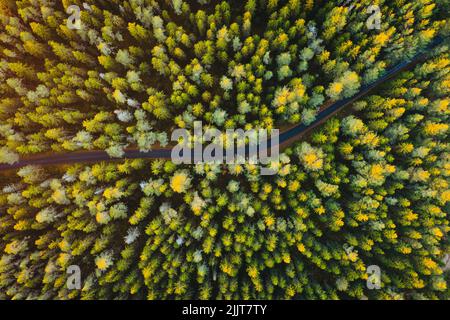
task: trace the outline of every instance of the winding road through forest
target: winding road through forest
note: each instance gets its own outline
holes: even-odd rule
[[[428,52],[432,50],[444,41],[442,38],[436,38],[426,49],[416,55],[408,61],[400,63],[388,70],[384,75],[374,82],[368,85],[361,87],[358,93],[351,97],[333,103],[318,113],[315,121],[308,125],[299,124],[280,133],[279,145],[284,147],[294,142],[304,134],[322,123],[357,100],[366,95],[377,87],[401,72],[413,66],[426,56]],[[171,154],[172,150],[169,148],[161,148],[145,152],[134,149],[126,149],[123,157],[119,158],[112,158],[104,151],[98,150],[63,153],[36,155],[21,159],[17,162],[11,165],[7,164],[0,164],[0,171],[5,170],[15,169],[30,165],[53,165],[77,163],[87,163],[105,161],[114,161],[126,159],[171,159]]]

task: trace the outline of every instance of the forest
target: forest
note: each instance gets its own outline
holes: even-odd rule
[[[418,299],[449,300],[450,292],[449,254],[450,172],[450,68],[448,0],[363,0],[358,2],[339,0],[190,0],[3,0],[0,5],[0,164],[11,165],[36,156],[105,150],[111,160],[48,165],[29,165],[0,171],[0,300],[44,299],[255,300],[306,300],[353,299],[387,300]],[[261,176],[261,166],[249,163],[177,165],[169,159],[125,159],[126,150],[148,151],[171,147],[170,135],[177,129],[193,130],[195,121],[214,129],[286,129],[299,124],[310,126],[330,104],[352,98],[349,107],[325,119],[301,137],[281,146],[280,160],[269,165],[277,170],[276,176]],[[362,90],[399,64],[414,61],[366,95],[353,99]],[[81,283],[75,290],[69,286],[73,269],[80,272]],[[373,266],[381,272],[378,279],[371,283]]]

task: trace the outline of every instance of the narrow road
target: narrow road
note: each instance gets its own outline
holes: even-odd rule
[[[357,100],[364,96],[402,71],[411,67],[425,57],[428,52],[442,43],[445,40],[441,38],[436,38],[424,51],[419,53],[408,62],[403,62],[390,69],[381,77],[376,81],[371,84],[361,87],[358,93],[351,97],[335,102],[318,114],[316,120],[309,125],[300,124],[288,129],[280,134],[280,145],[284,147],[292,143],[304,134],[314,128]],[[50,156],[46,155],[31,156],[25,159],[22,159],[12,165],[4,164],[0,164],[0,171],[20,168],[29,165],[53,165],[79,163],[86,162],[113,161],[125,159],[171,159],[171,149],[157,149],[146,152],[132,149],[126,149],[123,157],[119,159],[112,158],[104,151],[85,151],[55,154]]]

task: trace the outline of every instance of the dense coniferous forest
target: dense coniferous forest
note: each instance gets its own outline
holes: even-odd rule
[[[105,150],[112,161],[44,166],[33,165],[0,171],[0,299],[450,299],[449,276],[445,260],[449,253],[450,164],[449,141],[450,68],[448,2],[427,0],[395,1],[248,0],[244,1],[182,0],[8,0],[0,2],[0,163],[11,164],[38,155]],[[176,128],[192,130],[196,120],[213,129],[282,129],[299,124],[310,125],[329,104],[352,97],[399,64],[415,58],[420,53],[424,54],[410,66],[282,149],[279,161],[268,165],[278,171],[275,176],[262,176],[260,166],[251,163],[178,165],[167,159],[122,159],[127,149],[144,151],[172,146],[171,135]],[[81,270],[81,288],[73,290],[67,286],[73,265]],[[368,285],[374,265],[381,273],[375,289]]]

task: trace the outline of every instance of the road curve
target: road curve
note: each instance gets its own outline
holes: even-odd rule
[[[84,151],[55,154],[50,156],[44,155],[31,156],[25,159],[22,159],[12,165],[6,164],[0,164],[0,171],[5,170],[16,169],[30,165],[53,165],[79,163],[86,163],[104,161],[113,161],[125,159],[171,159],[171,149],[157,149],[146,152],[133,149],[126,149],[123,158],[112,158],[104,151]],[[300,124],[288,129],[280,134],[279,144],[284,146],[293,142],[297,138],[323,122],[332,116],[368,93],[400,72],[416,64],[421,59],[431,50],[442,43],[445,40],[439,37],[434,40],[424,51],[417,54],[410,61],[400,63],[387,71],[384,75],[374,82],[368,85],[361,87],[358,93],[351,97],[335,102],[318,114],[315,121],[308,125]]]

